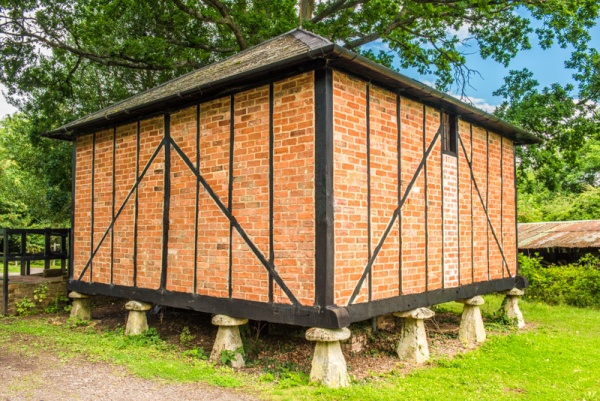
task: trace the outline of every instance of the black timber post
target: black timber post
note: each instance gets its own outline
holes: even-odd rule
[[[74,279],[74,243],[75,221],[75,211],[76,181],[75,183],[77,166],[76,164],[77,148],[77,137],[74,135],[72,145],[72,158],[71,173],[72,177],[71,190],[71,220],[69,238],[69,251],[68,274],[68,279]]]
[[[170,154],[171,148],[170,123],[170,114],[165,112],[164,117],[164,190],[163,211],[162,258],[162,262],[160,282],[160,290],[166,290],[167,282],[168,256],[169,223],[170,203],[170,194],[171,188],[170,173],[170,166],[171,158]]]
[[[324,308],[334,304],[334,221],[333,198],[333,74],[331,69],[323,68],[315,71],[315,305]]]

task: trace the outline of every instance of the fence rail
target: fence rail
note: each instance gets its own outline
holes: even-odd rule
[[[67,263],[69,263],[68,269],[71,270],[70,261],[70,243],[71,229],[55,229],[51,228],[39,229],[14,229],[2,228],[0,231],[0,259],[3,263],[3,278],[4,314],[7,315],[8,301],[9,267],[10,262],[20,262],[20,275],[31,275],[31,261],[44,261],[44,272],[51,270],[51,261],[60,260],[60,273],[64,275],[67,271]],[[43,240],[39,237],[43,236]]]

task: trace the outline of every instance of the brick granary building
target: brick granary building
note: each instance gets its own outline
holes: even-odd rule
[[[236,317],[328,329],[335,333],[356,321],[524,286],[517,273],[515,178],[515,145],[534,143],[538,139],[519,128],[344,49],[310,32],[294,30],[229,58],[183,76],[59,128],[47,136],[73,141],[73,242],[69,289],[83,295],[100,294]]]

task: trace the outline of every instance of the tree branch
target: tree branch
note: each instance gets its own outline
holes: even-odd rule
[[[232,31],[240,48],[240,50],[244,50],[248,47],[242,32],[240,28],[233,20],[227,8],[221,1],[217,0],[201,0],[205,3],[212,6],[217,9],[223,18],[224,24],[228,26]]]
[[[341,10],[355,7],[355,6],[366,2],[369,0],[355,0],[348,2],[350,0],[338,0],[333,3],[311,19],[310,22],[313,23],[317,23],[330,16]]]

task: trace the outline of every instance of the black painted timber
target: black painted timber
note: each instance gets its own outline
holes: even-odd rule
[[[350,316],[350,322],[355,322],[362,321],[374,316],[379,316],[394,312],[411,310],[420,307],[424,307],[454,301],[460,299],[467,299],[479,295],[508,290],[514,287],[516,282],[514,278],[501,279],[470,284],[457,287],[434,290],[422,293],[397,296],[397,297],[363,303],[353,304],[346,307]]]
[[[311,327],[338,328],[347,327],[350,323],[346,309],[341,307],[329,306],[325,308],[283,304],[265,303],[229,298],[219,298],[181,292],[162,291],[158,290],[97,283],[92,283],[70,280],[67,285],[69,290],[92,295],[101,295],[131,299],[167,306],[209,313],[220,314],[255,320]]]
[[[315,232],[315,304],[323,308],[334,304],[334,223],[333,196],[333,76],[332,69],[324,68],[315,71]]]
[[[74,245],[75,219],[75,204],[76,184],[75,186],[76,178],[76,155],[77,141],[72,141],[72,164],[71,169],[72,181],[71,190],[72,188],[71,197],[71,234],[69,240],[69,263],[68,278],[72,279],[74,275],[74,251],[73,253]]]
[[[269,192],[269,262],[273,269],[275,265],[274,244],[274,163],[274,119],[273,115],[274,111],[274,87],[273,83],[270,83],[269,88]],[[268,294],[268,299],[271,304],[273,301],[273,277],[270,271],[269,273]]]
[[[171,148],[172,142],[170,134],[170,115],[165,112],[163,121],[164,123],[164,184],[162,234],[162,259],[160,283],[160,289],[165,290],[167,285],[168,263],[168,251],[170,203],[171,183],[170,177],[171,171],[170,167],[171,161]],[[114,218],[112,223],[111,228],[114,224]]]
[[[366,88],[366,159],[367,181],[367,240],[368,260],[370,260],[372,256],[372,227],[371,204],[371,172],[370,161],[371,157],[370,152],[371,148],[370,139],[370,84],[367,83]],[[372,269],[369,269],[368,276],[368,300],[372,301],[372,282],[373,278]]]
[[[132,279],[134,288],[137,286],[137,277],[138,261],[137,257],[138,243],[138,228],[139,206],[139,189],[137,184],[135,188],[134,213],[134,222],[133,255],[133,275]],[[136,183],[139,183],[140,179],[139,174],[140,146],[140,137],[141,123],[138,119],[137,123],[136,136],[136,164],[135,169],[136,179]]]

